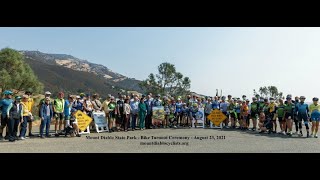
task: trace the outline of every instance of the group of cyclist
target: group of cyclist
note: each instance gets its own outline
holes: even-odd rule
[[[69,95],[65,100],[63,92],[59,92],[56,99],[52,99],[49,91],[45,92],[45,98],[41,100],[39,104],[35,105],[33,100],[31,91],[26,91],[22,97],[18,96],[12,97],[13,94],[9,89],[4,92],[4,98],[0,101],[1,115],[0,140],[3,140],[3,132],[6,127],[7,132],[4,138],[12,142],[16,140],[24,140],[26,137],[27,126],[29,122],[29,137],[35,136],[32,133],[32,123],[34,115],[32,112],[33,107],[37,106],[39,110],[37,114],[41,120],[40,131],[39,135],[41,138],[50,137],[50,123],[55,118],[55,135],[64,134],[66,128],[72,126],[75,130],[75,135],[80,137],[80,132],[77,126],[77,121],[75,117],[75,112],[79,110],[87,114],[88,116],[93,117],[93,112],[104,112],[109,126],[109,132],[122,131],[129,131],[159,128],[170,128],[197,127],[197,121],[201,117],[200,108],[203,108],[205,122],[205,126],[209,127],[211,122],[207,118],[211,111],[217,109],[224,113],[227,117],[222,123],[224,128],[240,129],[244,131],[251,130],[253,131],[260,130],[260,133],[277,133],[290,136],[295,134],[303,137],[302,126],[306,126],[307,137],[318,137],[317,135],[320,117],[320,106],[316,97],[312,99],[313,103],[309,105],[305,103],[305,96],[295,97],[294,101],[291,95],[287,95],[285,99],[264,98],[257,95],[252,98],[252,102],[243,95],[242,98],[234,98],[230,95],[227,96],[199,97],[192,95],[174,97],[170,95],[162,96],[158,93],[155,97],[150,93],[146,95],[131,94],[130,96],[118,93],[118,99],[109,94],[105,101],[101,102],[99,96],[96,94],[91,95],[82,93],[74,96]],[[162,106],[165,114],[164,120],[155,122],[152,119],[154,115],[153,108]],[[312,122],[311,132],[310,134],[309,122]],[[94,130],[94,122],[89,126]],[[293,133],[293,122],[295,125],[295,133]],[[280,131],[276,131],[279,123]],[[17,135],[20,125],[19,136]]]

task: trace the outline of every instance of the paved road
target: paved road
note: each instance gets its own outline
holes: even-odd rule
[[[133,153],[150,153],[154,152],[165,153],[238,153],[260,153],[265,152],[284,153],[297,152],[301,153],[308,152],[320,152],[320,146],[319,139],[313,138],[308,138],[295,136],[291,137],[275,134],[260,134],[257,132],[243,132],[239,130],[223,129],[225,130],[213,129],[199,129],[156,129],[140,131],[140,130],[126,132],[104,133],[92,133],[89,135],[82,135],[82,137],[64,137],[41,139],[37,137],[20,141],[13,142],[3,141],[0,142],[0,152],[5,152],[42,153],[40,152],[68,153],[72,152],[91,153],[99,152],[106,153],[110,153],[117,152],[122,153],[126,152]],[[145,137],[150,139],[142,139],[141,136]],[[151,139],[157,137],[163,139]],[[162,142],[162,145],[155,144]],[[153,141],[154,145],[150,145]]]

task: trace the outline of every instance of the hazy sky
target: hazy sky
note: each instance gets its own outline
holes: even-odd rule
[[[8,47],[20,50],[37,50],[48,53],[67,54],[99,64],[103,64],[112,70],[127,76],[141,80],[145,79],[151,72],[156,73],[158,64],[166,61],[175,64],[177,70],[192,80],[191,90],[208,95],[215,95],[215,89],[223,89],[223,95],[231,94],[238,97],[243,94],[253,96],[253,89],[257,89],[261,86],[276,85],[278,89],[286,94],[290,93],[294,95],[305,95],[308,101],[315,96],[320,97],[320,86],[317,82],[320,62],[320,28],[188,28],[136,28],[0,28],[0,48]]]

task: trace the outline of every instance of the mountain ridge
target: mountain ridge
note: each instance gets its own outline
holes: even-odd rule
[[[102,83],[105,88],[113,89],[112,92],[115,93],[114,90],[121,90],[143,92],[143,91],[139,85],[140,81],[133,78],[130,78],[115,72],[111,70],[107,67],[101,64],[92,63],[87,60],[80,59],[71,55],[63,54],[57,54],[45,53],[38,51],[31,51],[23,50],[19,52],[25,56],[25,60],[30,66],[38,77],[41,82],[50,87],[59,86],[61,85],[60,82],[69,81],[73,83],[70,84],[76,85],[75,84],[74,80],[70,77],[77,78],[78,76],[79,82],[82,78],[86,83],[82,85],[80,89],[83,88],[88,90],[91,87],[86,87],[85,84],[90,84],[96,88],[98,88],[98,85]],[[62,89],[66,89],[74,91],[76,89],[71,87],[66,83],[64,83]],[[68,76],[61,76],[62,73],[63,75],[65,70]],[[50,72],[50,77],[45,77],[48,76],[45,72]],[[44,67],[45,71],[40,68]],[[60,81],[56,81],[55,79],[59,79]]]

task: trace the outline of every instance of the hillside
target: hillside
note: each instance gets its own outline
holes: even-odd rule
[[[28,63],[45,87],[45,91],[50,91],[56,93],[62,90],[68,93],[73,93],[88,92],[95,93],[93,92],[99,93],[102,97],[106,97],[108,93],[116,95],[120,88],[116,87],[113,88],[111,85],[106,82],[104,78],[98,76],[92,73],[79,71],[75,71],[71,69],[60,66],[55,65],[51,65],[38,60],[39,61],[28,58],[25,58],[26,62]]]
[[[96,92],[104,96],[108,94],[116,94],[121,89],[125,90],[142,92],[142,90],[139,86],[140,81],[135,79],[126,77],[113,71],[102,65],[91,63],[88,61],[77,58],[70,55],[60,54],[48,54],[37,51],[20,51],[25,57],[25,61],[29,64],[39,79],[45,86],[45,90],[49,90],[55,92],[62,90],[72,93],[79,92]]]

